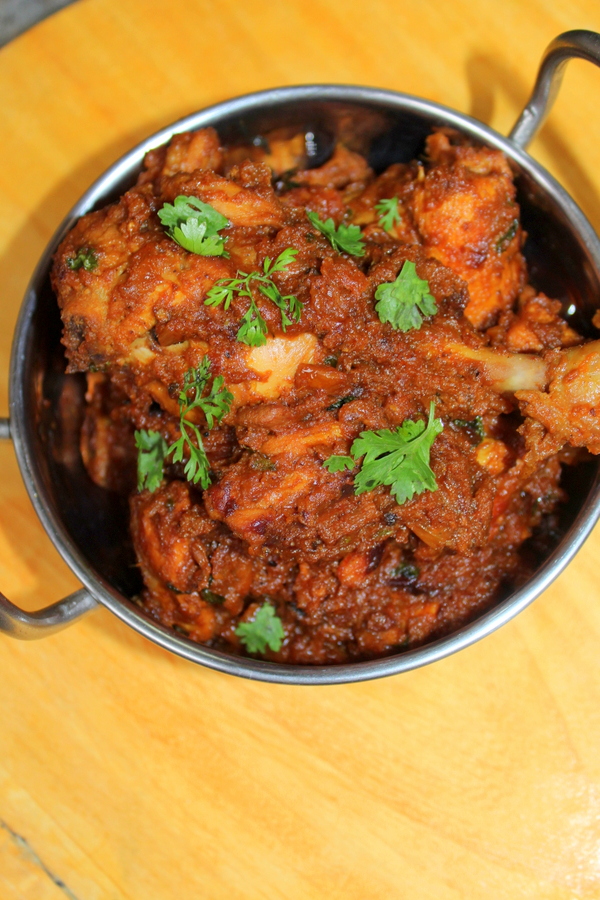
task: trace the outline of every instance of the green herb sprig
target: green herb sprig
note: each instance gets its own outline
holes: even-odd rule
[[[194,484],[200,483],[204,490],[210,485],[210,468],[199,428],[186,418],[193,409],[201,409],[206,417],[208,428],[212,429],[229,411],[234,396],[224,385],[223,375],[215,377],[207,394],[203,395],[210,376],[210,359],[205,355],[199,366],[188,370],[184,377],[184,383],[178,398],[180,413],[180,437],[168,447],[159,432],[142,430],[135,432],[135,442],[138,449],[138,491],[146,489],[153,493],[159,486],[162,480],[164,463],[169,455],[174,462],[183,462],[186,448],[189,454],[184,470],[187,479]]]
[[[515,218],[507,230],[497,241],[495,245],[496,252],[499,254],[503,253],[509,246],[517,232],[519,224],[519,220]]]
[[[306,213],[308,219],[315,228],[327,237],[333,248],[339,252],[345,252],[351,255],[362,257],[365,253],[364,241],[362,235],[360,227],[356,225],[349,225],[341,224],[337,229],[332,218],[323,221],[319,218],[318,214],[307,210]]]
[[[89,272],[94,270],[98,264],[98,257],[93,248],[87,247],[80,247],[75,257],[68,257],[66,260],[68,267],[73,270],[77,270],[81,268]]]
[[[174,204],[165,203],[158,213],[159,218],[171,238],[188,251],[203,256],[230,256],[225,249],[225,238],[218,233],[229,224],[228,219],[211,206],[195,197],[181,195],[175,198]]]
[[[209,464],[198,427],[186,418],[191,411],[198,408],[202,410],[206,418],[209,431],[228,412],[233,401],[233,395],[224,386],[224,378],[220,375],[214,378],[209,393],[205,396],[201,396],[210,376],[210,359],[206,355],[198,368],[188,370],[184,377],[184,384],[178,398],[180,410],[180,426],[181,436],[171,447],[174,462],[183,462],[186,445],[190,454],[184,470],[187,479],[193,483],[200,483],[204,490],[210,485]]]
[[[244,644],[249,653],[264,653],[268,645],[272,651],[278,652],[285,637],[285,633],[280,619],[276,614],[273,606],[269,603],[265,603],[258,610],[251,621],[240,623],[235,630],[236,634]]]
[[[294,260],[298,252],[295,248],[286,248],[274,261],[268,257],[264,260],[262,273],[258,271],[246,273],[239,270],[235,278],[218,280],[207,293],[205,304],[209,306],[218,306],[222,304],[225,311],[229,308],[235,296],[249,298],[250,302],[248,309],[240,321],[240,327],[236,336],[237,340],[250,346],[261,346],[266,343],[267,325],[258,308],[252,290],[253,285],[264,296],[276,305],[281,313],[281,329],[285,332],[288,326],[299,321],[302,313],[303,305],[294,295],[283,296],[271,277],[274,273],[285,271]]]
[[[331,473],[340,472],[346,470],[352,470],[356,465],[356,461],[351,455],[333,455],[323,462],[323,466]]]
[[[164,462],[169,451],[168,445],[160,433],[152,430],[137,430],[134,435],[136,448],[138,449],[137,471],[138,477],[138,492],[146,488],[152,493],[158,489],[162,480]]]
[[[374,293],[377,301],[375,308],[382,323],[388,323],[396,330],[407,332],[413,329],[420,329],[424,317],[434,315],[437,311],[437,306],[434,298],[429,291],[429,285],[427,281],[420,278],[416,273],[416,268],[413,262],[406,260],[400,272],[395,281],[379,285]]]
[[[482,417],[479,415],[472,420],[454,419],[452,424],[458,428],[466,428],[474,432],[478,443],[484,439],[486,435],[485,428]]]
[[[398,428],[362,432],[352,445],[349,456],[332,456],[323,463],[329,472],[335,472],[352,468],[360,462],[360,468],[354,479],[355,494],[361,494],[383,485],[390,486],[392,494],[400,505],[425,491],[435,491],[438,485],[429,464],[431,448],[435,439],[443,429],[442,420],[434,418],[435,404],[431,402],[428,422],[405,420]]]
[[[379,215],[379,223],[386,232],[390,232],[393,227],[401,222],[401,215],[399,211],[399,202],[397,197],[383,199],[374,206]]]

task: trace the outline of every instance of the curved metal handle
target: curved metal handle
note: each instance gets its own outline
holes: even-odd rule
[[[11,602],[0,591],[0,631],[5,633],[12,637],[27,640],[40,638],[60,630],[67,626],[83,615],[97,607],[99,603],[86,589],[82,588],[63,599],[45,608],[31,613],[25,612]],[[0,439],[10,439],[10,419],[0,416]]]
[[[525,150],[545,120],[555,100],[561,84],[566,64],[571,58],[578,57],[600,66],[600,35],[594,32],[585,30],[571,30],[556,37],[547,48],[541,62],[536,82],[530,99],[508,136],[518,147]]]
[[[5,633],[12,637],[27,640],[40,638],[58,631],[67,626],[81,616],[96,608],[100,604],[95,599],[86,589],[82,588],[58,602],[38,611],[28,613],[15,606],[0,592],[0,631]]]

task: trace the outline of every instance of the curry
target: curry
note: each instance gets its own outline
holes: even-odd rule
[[[222,147],[214,129],[177,135],[148,154],[136,185],[114,204],[84,216],[61,243],[51,278],[61,310],[69,372],[87,372],[87,409],[81,436],[81,453],[91,479],[105,489],[130,494],[131,534],[145,587],[138,601],[152,618],[200,643],[293,664],[333,664],[388,655],[455,630],[528,578],[557,527],[562,469],[600,450],[598,344],[579,335],[562,315],[560,303],[529,285],[516,192],[509,164],[501,152],[472,144],[447,128],[430,135],[422,159],[374,173],[364,157],[339,144],[325,164],[308,169],[303,136],[274,133],[245,146]]]

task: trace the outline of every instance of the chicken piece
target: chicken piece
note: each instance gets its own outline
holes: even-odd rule
[[[570,346],[581,342],[582,338],[561,316],[561,302],[548,298],[544,293],[535,291],[533,287],[527,286],[520,294],[516,311],[509,310],[503,313],[497,326],[488,329],[487,336],[491,339],[493,344],[501,346],[512,352],[541,352],[545,350]]]
[[[258,396],[262,398],[273,399],[280,396],[285,389],[290,387],[300,365],[311,363],[317,354],[318,340],[314,334],[302,333],[292,336],[282,336],[270,339],[263,346],[249,348],[246,365],[265,380],[256,380],[242,386],[233,386],[238,405],[242,405],[243,401]]]
[[[286,460],[283,446],[277,448],[283,457],[275,458],[256,453],[229,467],[224,477],[205,492],[204,501],[209,516],[225,525],[243,542],[252,558],[264,558],[277,549],[294,559],[338,560],[354,549],[363,550],[371,548],[385,537],[395,535],[405,540],[408,534],[402,523],[390,512],[396,507],[393,498],[383,491],[355,496],[349,487],[347,475],[331,475],[322,465],[313,448],[294,444],[292,435],[287,441],[301,455],[294,458],[290,452]],[[330,455],[327,450],[320,458]]]
[[[83,217],[60,245],[51,277],[61,307],[70,371],[95,370],[116,366],[129,366],[136,372],[145,372],[154,362],[159,369],[167,370],[172,381],[180,381],[187,368],[198,363],[206,351],[206,343],[202,341],[203,298],[218,278],[231,277],[232,269],[228,260],[187,254],[162,229],[155,214],[158,205],[148,185],[129,192],[116,204]],[[175,317],[182,304],[197,311],[200,321],[183,342],[165,332],[162,340],[154,329],[159,329]],[[92,248],[97,262],[93,270],[73,269],[71,262],[82,248]]]
[[[136,545],[146,581],[158,579],[180,593],[196,592],[207,587],[209,582],[210,568],[206,555],[201,545],[196,543],[198,538],[214,530],[214,525],[204,512],[201,506],[192,503],[188,485],[174,480],[160,492],[135,495],[132,502],[133,530],[136,540]]]
[[[128,407],[126,395],[117,390],[111,380],[101,373],[88,373],[87,378],[86,404],[84,421],[81,429],[80,444],[81,455],[87,471],[94,482],[101,487],[122,493],[127,493],[134,487],[137,458],[133,438],[133,428]]]
[[[522,412],[543,424],[551,435],[561,443],[569,443],[575,447],[585,447],[593,453],[600,453],[600,340],[558,351],[554,349],[539,357],[485,348],[476,349],[456,344],[448,344],[445,352],[463,359],[472,360],[494,390],[500,393],[512,392],[520,405]]]
[[[196,164],[218,163],[219,148],[215,133],[210,130],[193,135],[178,135],[167,150],[153,151],[141,184],[125,194],[116,204],[83,217],[62,243],[56,255],[52,277],[61,308],[70,371],[125,369],[132,374],[132,383],[172,415],[177,415],[177,400],[171,385],[181,385],[185,372],[199,364],[207,352],[211,356],[214,374],[222,373],[228,384],[239,385],[246,402],[253,397],[253,386],[257,386],[257,397],[289,385],[300,362],[312,362],[317,341],[313,335],[279,338],[260,349],[235,341],[235,316],[238,322],[248,310],[248,299],[235,297],[231,309],[205,306],[206,294],[217,281],[234,278],[243,265],[248,272],[259,269],[270,248],[259,259],[256,248],[258,237],[276,225],[282,225],[285,212],[273,192],[267,167],[249,163],[239,166],[227,179],[204,167],[186,171]],[[198,196],[226,215],[231,223],[224,231],[229,257],[206,257],[185,251],[165,231],[156,214],[162,205],[182,194]],[[266,323],[276,333],[282,329],[280,311],[257,291],[255,299]],[[90,266],[73,266],[81,252],[94,254]],[[185,171],[169,175],[180,164]],[[269,359],[277,359],[277,366],[270,366]],[[157,183],[164,192],[157,195]]]
[[[161,193],[165,201],[171,202],[179,195],[192,195],[209,204],[228,219],[231,225],[254,228],[267,226],[280,228],[284,223],[284,211],[271,186],[271,173],[267,166],[245,162],[239,167],[233,168],[227,177],[219,175],[211,170],[198,170],[188,175],[179,173],[161,180]]]
[[[595,454],[600,453],[600,340],[561,351],[552,351],[546,355],[548,388],[546,392],[539,390],[521,390],[516,393],[516,398],[522,406],[523,412],[541,422],[551,434],[575,447],[584,446]]]
[[[300,184],[315,187],[340,189],[352,184],[367,182],[374,176],[364,156],[353,152],[341,144],[337,144],[330,159],[320,167],[296,171],[294,175],[294,181]]]
[[[149,181],[158,182],[159,178],[169,177],[179,173],[191,173],[197,170],[210,169],[219,172],[223,165],[223,153],[216,131],[212,128],[207,128],[194,132],[188,132],[175,135],[168,144],[151,151],[147,154],[144,160],[144,170],[138,180],[138,184],[144,184]]]
[[[227,474],[218,484],[211,487],[205,494],[206,511],[212,518],[223,521],[238,536],[246,541],[251,551],[259,549],[271,537],[271,543],[278,530],[277,525],[297,516],[298,503],[301,498],[317,488],[319,482],[324,482],[324,470],[314,461],[308,459],[291,471],[279,471],[272,464],[263,471],[251,468],[254,460],[250,459],[230,467]]]
[[[227,149],[225,156],[225,173],[246,160],[262,163],[269,167],[275,177],[282,176],[281,184],[284,188],[288,182],[293,179],[293,172],[306,164],[307,159],[306,136],[300,133],[289,135],[289,129],[278,129],[261,136],[257,136],[251,145],[234,146]]]
[[[427,139],[427,149],[430,162],[424,179],[416,181],[410,207],[414,222],[427,253],[439,260],[467,282],[471,298],[464,313],[475,328],[482,329],[492,325],[502,311],[510,308],[525,283],[525,261],[520,251],[522,236],[515,190],[509,163],[500,151],[453,142],[456,136],[441,130]]]
[[[348,203],[352,213],[352,223],[361,226],[380,226],[381,215],[375,206],[383,200],[394,198],[398,201],[398,215],[387,232],[391,238],[407,243],[420,243],[420,237],[413,223],[410,203],[416,181],[423,173],[422,167],[414,165],[395,164],[391,166],[355,197],[351,198]]]
[[[281,203],[288,208],[299,208],[316,213],[323,222],[332,217],[337,227],[343,221],[347,211],[346,205],[340,192],[330,188],[307,186],[294,187],[281,196]]]
[[[523,354],[511,354],[506,351],[485,347],[475,348],[462,344],[449,344],[444,348],[447,353],[463,359],[471,360],[476,364],[475,371],[482,371],[491,387],[500,393],[515,392],[524,389],[542,389],[547,383],[548,378],[546,362],[540,357]]]
[[[240,613],[246,596],[251,593],[257,567],[246,556],[239,542],[218,525],[208,518],[202,505],[194,501],[189,485],[173,480],[152,494],[147,491],[131,496],[131,529],[137,556],[148,591],[147,607],[160,621],[183,628],[193,639],[206,642],[228,625],[231,615]]]

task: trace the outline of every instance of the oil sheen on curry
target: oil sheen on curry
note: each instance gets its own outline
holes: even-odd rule
[[[62,314],[69,372],[87,372],[86,412],[81,437],[82,460],[95,484],[130,496],[131,534],[145,588],[137,599],[150,617],[198,642],[228,651],[293,664],[333,664],[384,656],[448,633],[489,607],[532,573],[533,553],[556,528],[562,468],[600,450],[599,342],[584,340],[561,315],[560,303],[529,286],[515,186],[506,157],[443,129],[429,136],[422,159],[374,174],[364,157],[339,144],[323,166],[308,168],[303,136],[275,133],[248,146],[223,147],[215,130],[177,134],[168,145],[149,152],[136,185],[117,202],[83,217],[59,246],[51,276]]]

